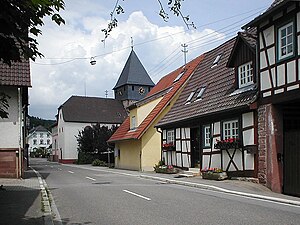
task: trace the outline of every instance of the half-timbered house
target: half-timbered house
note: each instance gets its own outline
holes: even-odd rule
[[[257,49],[258,74],[259,94],[260,98],[258,112],[258,132],[259,165],[258,175],[260,182],[265,184],[274,191],[293,195],[300,196],[300,184],[299,180],[300,174],[300,82],[300,75],[299,70],[300,66],[299,57],[300,51],[299,47],[300,43],[300,2],[288,0],[276,0],[264,13],[245,25],[245,29],[256,27],[258,32]]]
[[[162,149],[162,157],[167,164],[187,169],[194,168],[203,168],[216,167],[228,172],[229,176],[256,176],[256,165],[257,161],[256,146],[257,142],[256,133],[256,114],[255,110],[256,92],[256,81],[254,76],[255,64],[255,31],[250,33],[240,33],[237,37],[230,40],[210,51],[204,54],[204,59],[200,64],[197,70],[191,78],[172,108],[156,126],[162,129],[162,139],[163,143],[175,140],[175,149]]]

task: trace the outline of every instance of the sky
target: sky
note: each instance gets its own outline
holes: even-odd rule
[[[182,11],[184,15],[189,15],[190,21],[194,22],[196,29],[188,29],[180,17],[176,17],[169,11],[169,19],[166,23],[158,14],[160,7],[157,0],[124,0],[118,1],[124,9],[125,13],[118,16],[118,25],[103,43],[104,35],[101,29],[106,28],[110,18],[110,14],[117,0],[65,0],[65,10],[60,13],[65,20],[67,24],[58,26],[47,17],[44,21],[44,26],[41,27],[42,35],[37,38],[39,45],[39,50],[45,57],[31,61],[31,73],[32,87],[29,92],[30,99],[29,115],[47,119],[55,119],[58,107],[73,95],[82,96],[105,97],[114,98],[113,89],[130,53],[132,44],[134,50],[155,84],[161,78],[184,64],[183,44],[187,45],[187,62],[196,57],[232,38],[240,31],[242,26],[266,10],[271,4],[273,0],[185,0],[182,4]],[[96,61],[96,65],[90,65],[91,56]],[[161,0],[165,5],[165,9],[168,13],[167,0]]]

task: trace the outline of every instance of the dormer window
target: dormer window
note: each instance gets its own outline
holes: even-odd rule
[[[212,68],[213,68],[218,65],[219,62],[221,58],[222,54],[221,54],[217,55],[217,56],[214,61],[211,67]]]
[[[247,86],[251,84],[253,84],[253,73],[252,62],[248,62],[248,63],[242,65],[238,67],[238,71],[239,87],[240,88]]]
[[[137,117],[133,116],[131,118],[131,129],[135,129],[136,127],[136,118]]]
[[[189,96],[186,101],[186,104],[190,104],[191,100],[193,97],[195,93],[196,92],[191,92]]]
[[[196,100],[198,100],[202,99],[202,96],[205,90],[205,87],[201,87],[198,94],[196,98]]]
[[[174,79],[173,83],[179,81],[177,80],[181,80],[179,79],[184,75],[185,71],[184,69],[183,71],[181,71],[179,75]]]
[[[278,58],[279,60],[293,55],[294,53],[294,29],[293,22],[291,22],[283,26],[278,29]]]

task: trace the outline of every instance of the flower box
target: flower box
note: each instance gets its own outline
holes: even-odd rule
[[[156,173],[161,173],[170,174],[174,174],[178,173],[178,170],[172,166],[163,165],[161,166],[155,166],[154,169]]]
[[[226,172],[213,172],[209,171],[207,172],[202,172],[202,178],[205,179],[212,180],[216,180],[218,181],[227,179],[228,177]]]
[[[216,180],[224,180],[228,178],[227,173],[222,170],[223,169],[215,168],[206,168],[202,170],[201,171],[202,177],[203,179]]]
[[[214,145],[215,149],[234,149],[241,148],[242,146],[242,145],[239,139],[235,138],[228,138],[230,139],[220,140],[216,140],[216,144]]]
[[[166,143],[162,145],[162,149],[166,151],[172,151],[176,150],[176,149],[173,143]]]

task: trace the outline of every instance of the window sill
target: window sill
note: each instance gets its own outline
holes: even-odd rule
[[[232,96],[240,94],[248,91],[255,90],[257,87],[255,83],[253,84],[251,84],[247,86],[240,88],[231,93],[230,96]]]

